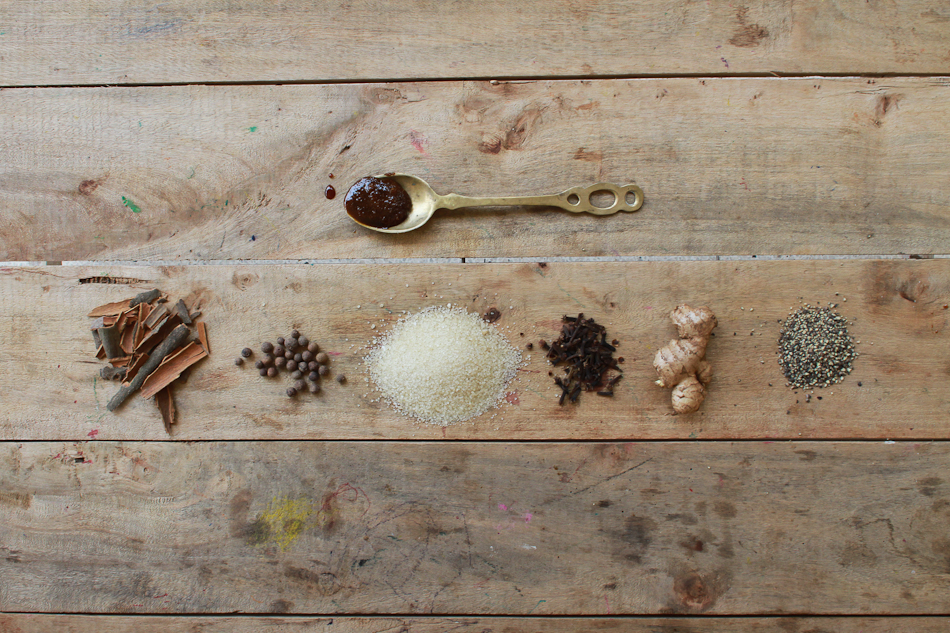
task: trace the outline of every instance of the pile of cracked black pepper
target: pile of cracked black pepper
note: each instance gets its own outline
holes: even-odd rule
[[[855,343],[847,329],[848,321],[830,307],[814,307],[807,304],[789,315],[783,325],[779,340],[779,363],[782,368],[789,387],[807,389],[816,387],[823,388],[840,382],[853,370],[853,362],[858,355],[855,349]]]
[[[624,358],[613,359],[613,354],[616,350],[617,340],[608,343],[605,328],[581,313],[576,317],[564,315],[560,337],[550,345],[542,340],[539,345],[547,352],[547,358],[556,366],[562,363],[567,365],[564,378],[555,377],[554,381],[561,390],[558,403],[563,405],[565,400],[576,403],[582,391],[596,391],[597,395],[608,397],[613,396],[613,387],[621,377],[622,370],[617,366]],[[619,374],[604,381],[607,370],[615,370]]]
[[[321,379],[330,373],[329,365],[330,359],[327,353],[320,351],[319,345],[300,334],[299,330],[293,330],[288,337],[277,337],[276,344],[266,341],[261,344],[260,349],[264,356],[255,362],[255,367],[262,377],[277,377],[280,371],[288,371],[294,382],[286,391],[287,397],[294,397],[305,390],[315,395],[321,391]],[[253,356],[252,348],[244,348],[240,356],[235,359],[235,365],[244,365],[244,360]],[[338,374],[336,380],[342,384],[346,380],[344,374]]]

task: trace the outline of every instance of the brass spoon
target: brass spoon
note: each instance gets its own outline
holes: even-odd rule
[[[369,226],[351,218],[365,228],[384,233],[404,233],[421,227],[432,217],[437,209],[456,209],[469,207],[500,206],[539,206],[556,207],[576,213],[584,212],[596,215],[611,215],[620,211],[635,212],[643,205],[644,195],[641,187],[631,184],[620,186],[609,183],[599,183],[584,187],[575,187],[554,195],[519,197],[469,197],[456,194],[439,195],[421,178],[405,174],[388,174],[375,177],[395,181],[407,192],[412,202],[412,208],[406,220],[398,225],[388,228],[381,228]],[[607,190],[614,195],[614,203],[604,208],[594,206],[590,199],[591,193]],[[634,197],[633,203],[628,205],[626,197],[631,193]]]

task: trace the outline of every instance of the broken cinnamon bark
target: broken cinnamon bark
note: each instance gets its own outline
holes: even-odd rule
[[[168,385],[156,394],[155,401],[158,407],[162,417],[166,433],[171,434],[171,427],[175,422],[176,410],[174,404],[171,385]]]
[[[121,405],[131,394],[139,389],[151,373],[157,369],[165,358],[183,344],[189,335],[190,331],[188,327],[182,324],[175,328],[158,346],[128,385],[123,385],[107,405],[107,409],[112,412]]]
[[[168,354],[161,363],[146,379],[142,385],[141,394],[143,398],[150,398],[177,379],[183,371],[200,360],[209,355],[197,342],[192,341],[181,349]]]

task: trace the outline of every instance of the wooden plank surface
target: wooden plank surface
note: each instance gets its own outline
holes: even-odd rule
[[[945,31],[950,14],[944,4],[927,0],[830,4],[817,0],[742,3],[641,0],[614,2],[578,2],[574,0],[524,0],[515,4],[501,0],[444,4],[440,0],[384,2],[315,3],[299,0],[275,3],[264,0],[174,0],[158,5],[101,0],[65,5],[57,0],[0,1],[0,85],[43,85],[321,80],[429,79],[471,77],[508,77],[764,73],[945,73],[950,53]]]
[[[96,306],[155,287],[202,309],[213,355],[195,366],[175,397],[179,418],[175,439],[393,439],[946,438],[950,395],[948,344],[950,333],[950,259],[920,260],[617,262],[505,264],[277,265],[147,267],[14,267],[0,270],[0,334],[2,338],[0,388],[6,405],[0,411],[0,436],[9,439],[166,439],[155,405],[136,396],[114,415],[104,408],[117,386],[100,380],[86,313]],[[584,395],[578,405],[559,407],[548,361],[535,349],[512,386],[511,404],[467,423],[445,427],[424,425],[396,414],[378,401],[362,361],[366,344],[408,311],[452,303],[483,315],[491,306],[503,312],[498,325],[515,346],[556,338],[562,315],[582,312],[607,326],[609,336],[619,338],[624,374],[613,399]],[[786,387],[776,356],[781,320],[802,303],[837,303],[859,345],[855,371],[841,384],[817,392],[812,400]],[[675,334],[667,313],[683,302],[711,306],[721,323],[706,353],[717,374],[699,413],[673,417],[669,391],[656,387],[652,358]],[[289,400],[283,393],[286,383],[261,378],[253,367],[236,368],[232,361],[241,348],[286,334],[295,326],[333,354],[333,369],[350,377],[346,386],[330,381],[320,397]]]
[[[244,86],[4,90],[0,96],[0,258],[8,260],[190,260],[388,257],[513,257],[665,255],[946,253],[950,237],[950,164],[945,157],[950,141],[950,82],[946,79],[776,79],[746,78],[523,82],[519,83],[458,82],[314,86]],[[545,194],[599,181],[634,182],[644,188],[646,201],[639,213],[605,217],[582,216],[553,210],[442,212],[425,228],[400,236],[379,235],[353,224],[342,211],[342,198],[350,184],[368,173],[411,172],[427,179],[438,192],[477,195]],[[339,194],[331,202],[323,194],[331,183]]]
[[[0,516],[0,609],[19,612],[148,613],[496,614],[500,615],[713,614],[945,614],[949,581],[950,443],[797,442],[570,444],[340,442],[117,443],[103,442],[0,444],[3,512]]]
[[[15,614],[0,617],[0,631],[12,633],[99,633],[105,629],[113,633],[252,633],[260,631],[286,633],[324,633],[328,627],[340,633],[377,633],[395,631],[402,633],[441,633],[445,631],[460,633],[575,633],[583,631],[602,631],[624,633],[773,633],[892,633],[896,631],[913,631],[917,633],[943,633],[950,624],[950,617],[785,617],[700,619],[687,617],[651,618],[571,617],[567,618],[445,617],[378,617],[374,618],[285,616],[211,616],[201,617],[179,616],[112,616]]]

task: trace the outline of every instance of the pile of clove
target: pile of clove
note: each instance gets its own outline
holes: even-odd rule
[[[185,370],[209,355],[207,330],[204,322],[196,322],[201,312],[192,310],[181,300],[170,306],[167,296],[156,288],[139,294],[128,300],[102,305],[91,311],[88,316],[94,319],[90,326],[97,349],[96,357],[110,364],[100,370],[100,377],[109,380],[121,381],[121,387],[106,406],[109,411],[114,411],[133,393],[140,390],[143,398],[154,398],[162,416],[166,431],[171,434],[171,426],[176,422],[176,413],[172,393],[172,383],[178,379]]]
[[[613,355],[619,342],[615,339],[608,344],[606,329],[591,318],[587,320],[582,313],[575,317],[564,315],[562,328],[559,338],[550,344],[542,340],[540,345],[553,365],[566,364],[564,377],[555,377],[554,382],[561,390],[559,404],[563,405],[566,399],[575,404],[583,391],[596,391],[598,396],[610,397],[614,395],[613,388],[622,376],[622,371],[617,364],[623,362],[623,358],[614,359]],[[615,376],[605,379],[608,370],[619,372]]]

